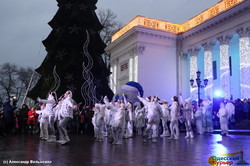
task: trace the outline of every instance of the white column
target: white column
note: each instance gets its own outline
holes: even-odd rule
[[[129,61],[129,81],[134,81],[134,54],[130,54]]]
[[[229,57],[229,44],[228,46],[229,40],[233,37],[230,35],[226,35],[228,36],[221,36],[216,39],[220,42],[220,80],[221,88],[223,95],[224,98],[229,99],[230,99],[231,95],[230,78],[230,74]]]
[[[197,55],[199,51],[199,49],[196,48],[188,50],[188,52],[190,55],[190,79],[193,79],[194,81],[194,87],[190,86],[190,97],[193,99],[197,99],[198,97],[198,90],[196,80],[197,75],[196,73],[198,70],[198,64]]]
[[[113,75],[113,92],[116,93],[117,89],[117,60],[114,61]]]
[[[134,81],[137,82],[138,82],[138,55],[135,55],[134,58]]]
[[[138,56],[143,54],[144,50],[145,50],[145,46],[137,45],[131,49],[130,52],[129,67],[129,80],[132,81],[138,82]]]
[[[212,47],[216,44],[213,42],[208,42],[210,43],[205,43],[201,45],[203,46],[205,50],[204,55],[204,78],[207,79],[208,79],[208,84],[205,88],[204,91],[205,89],[205,97],[208,96],[211,98],[213,98],[213,68],[212,64],[213,66],[212,55]]]
[[[110,69],[111,75],[110,73],[109,81],[110,85],[109,85],[112,91],[114,90],[113,87],[114,86],[113,77],[114,73],[113,75],[114,70],[112,62],[110,65]]]
[[[250,31],[250,27],[246,28],[242,27],[236,30],[238,31],[236,31],[239,35],[240,39],[239,44],[240,44],[239,49],[240,47],[240,80],[241,96],[242,100],[244,98],[249,98],[250,94],[250,40],[249,35]]]

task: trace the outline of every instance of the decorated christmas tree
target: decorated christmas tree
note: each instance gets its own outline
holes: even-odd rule
[[[41,65],[36,71],[41,77],[35,87],[29,92],[28,97],[35,99],[38,97],[46,98],[49,92],[56,91],[58,95],[63,95],[65,91],[70,90],[73,92],[73,98],[78,102],[82,102],[83,105],[92,105],[106,95],[111,99],[113,94],[108,85],[108,80],[109,72],[104,63],[101,55],[104,51],[105,45],[98,34],[102,27],[95,13],[97,0],[57,0],[59,9],[53,19],[48,23],[53,29],[47,38],[43,42],[47,52],[47,55]]]

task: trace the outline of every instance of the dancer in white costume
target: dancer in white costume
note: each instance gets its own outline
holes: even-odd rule
[[[59,119],[62,119],[59,122],[58,128],[60,131],[58,132],[62,132],[63,136],[63,142],[62,140],[61,145],[63,145],[67,144],[70,140],[68,136],[68,135],[66,127],[67,123],[72,119],[73,119],[73,110],[78,108],[75,102],[72,98],[72,93],[69,89],[64,95],[64,100],[62,101],[60,114],[59,115]]]
[[[204,132],[209,133],[207,134],[212,134],[213,130],[213,109],[212,102],[209,96],[207,96],[203,101],[204,109],[205,107],[203,114],[203,124]]]
[[[115,106],[119,104],[115,103],[110,103],[106,95],[103,100],[105,104],[105,109],[104,122],[106,127],[107,133],[108,139],[109,137],[109,142],[113,143],[111,142],[113,142],[112,131],[112,123],[114,114],[118,108],[119,107]]]
[[[145,118],[145,107],[142,107],[141,109],[141,105],[142,104],[138,103],[135,109],[135,123],[136,133],[137,131],[138,135],[141,135],[142,133],[143,127],[145,127],[145,121],[146,123]]]
[[[55,142],[56,140],[54,125],[55,121],[54,122],[55,114],[53,108],[54,107],[56,102],[55,100],[56,96],[55,92],[51,92],[48,97],[47,99],[41,99],[39,98],[37,99],[39,103],[40,103],[46,104],[45,110],[44,110],[48,116],[49,124],[49,139],[46,141],[51,142]]]
[[[48,140],[49,138],[48,131],[49,117],[48,112],[47,114],[45,107],[46,109],[46,104],[42,104],[41,106],[41,110],[36,110],[36,113],[39,114],[40,131],[40,138],[43,140]]]
[[[170,133],[169,128],[167,122],[171,120],[170,112],[169,109],[168,102],[165,100],[163,100],[161,105],[162,115],[161,119],[162,119],[163,132],[161,136],[162,137],[170,136]]]
[[[170,111],[171,116],[170,129],[171,133],[171,137],[168,139],[179,139],[179,128],[178,123],[180,116],[180,108],[178,100],[178,97],[176,96],[175,95],[172,99],[172,105],[170,107],[171,113]]]
[[[36,110],[34,111],[38,114],[38,118],[37,121],[39,122],[40,134],[39,135],[41,136],[39,136],[42,140],[42,133],[41,120],[42,113],[41,113],[44,108],[45,108],[45,104],[41,104],[40,106],[40,110]]]
[[[228,112],[225,107],[225,105],[222,101],[220,104],[220,108],[217,114],[217,116],[218,116],[220,120],[221,134],[222,135],[223,135],[227,136],[228,134]]]
[[[191,124],[192,120],[193,118],[194,120],[193,107],[191,104],[192,99],[190,98],[186,99],[183,103],[182,95],[180,93],[180,102],[183,106],[183,110],[182,119],[184,121],[186,129],[186,134],[185,138],[192,138],[194,137]]]
[[[127,100],[124,94],[123,93],[123,98],[125,106],[125,126],[126,130],[125,131],[124,138],[132,138],[133,136],[133,119],[134,121],[133,116],[133,108],[131,103],[127,101]]]
[[[198,101],[200,102],[200,107],[198,107],[198,108],[194,115],[196,123],[196,126],[197,134],[202,134],[200,135],[204,134],[203,125],[203,111],[204,113],[203,109],[205,109],[203,105],[202,101]]]
[[[105,109],[105,105],[104,105],[97,103],[96,102],[94,109],[93,107],[94,114],[92,119],[92,123],[94,127],[94,130],[96,141],[101,141],[99,142],[103,141],[103,135],[102,131],[104,123],[104,118],[105,112],[104,114]]]
[[[58,100],[58,102],[56,106],[54,107],[55,113],[55,117],[54,121],[57,122],[57,125],[59,133],[59,140],[56,142],[61,143],[62,143],[64,139],[64,136],[62,132],[59,128],[60,119],[61,121],[62,119],[61,115],[60,117],[61,113],[61,108],[63,100],[64,99],[62,95]]]
[[[235,106],[229,101],[228,101],[225,107],[228,112],[228,119],[230,119],[235,113]]]
[[[155,97],[151,97],[151,101],[148,101],[139,96],[137,96],[140,101],[146,106],[148,111],[147,115],[148,123],[147,121],[147,126],[145,130],[143,135],[144,139],[144,141],[147,141],[147,136],[148,136],[151,129],[153,130],[152,138],[152,142],[157,142],[158,130],[158,126],[160,122],[161,112],[161,108],[158,102],[158,97],[154,96]]]
[[[122,141],[125,129],[125,110],[126,108],[124,103],[121,103],[119,108],[118,109],[114,114],[113,116],[112,127],[112,132],[113,140],[114,140],[112,144],[122,144]]]

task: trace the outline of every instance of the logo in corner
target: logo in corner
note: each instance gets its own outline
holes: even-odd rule
[[[217,156],[210,156],[208,160],[208,163],[211,165],[229,165],[229,166],[234,164],[235,165],[250,165],[250,164],[245,161],[244,158],[244,153],[245,152],[241,151],[240,152],[224,154]]]

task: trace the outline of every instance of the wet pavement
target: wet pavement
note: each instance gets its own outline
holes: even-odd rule
[[[157,143],[143,142],[141,137],[137,136],[133,138],[124,140],[122,145],[111,145],[106,138],[103,142],[95,142],[91,136],[85,135],[70,135],[71,141],[70,145],[62,146],[56,143],[50,143],[40,140],[38,136],[20,135],[4,137],[0,137],[0,165],[5,165],[18,166],[25,165],[44,166],[48,165],[57,166],[157,166],[204,166],[209,165],[208,160],[210,156],[219,156],[223,154],[234,153],[242,151],[244,152],[244,160],[250,163],[250,135],[231,135],[224,137],[218,134],[208,135],[195,135],[194,139],[184,139],[184,133],[181,133],[180,140],[169,140],[167,138],[159,138]],[[17,163],[13,162],[24,162],[27,161],[27,164]],[[34,162],[44,162],[42,163],[31,163],[31,159]],[[234,161],[233,165],[236,165],[236,161]],[[233,155],[236,156],[240,154]]]

